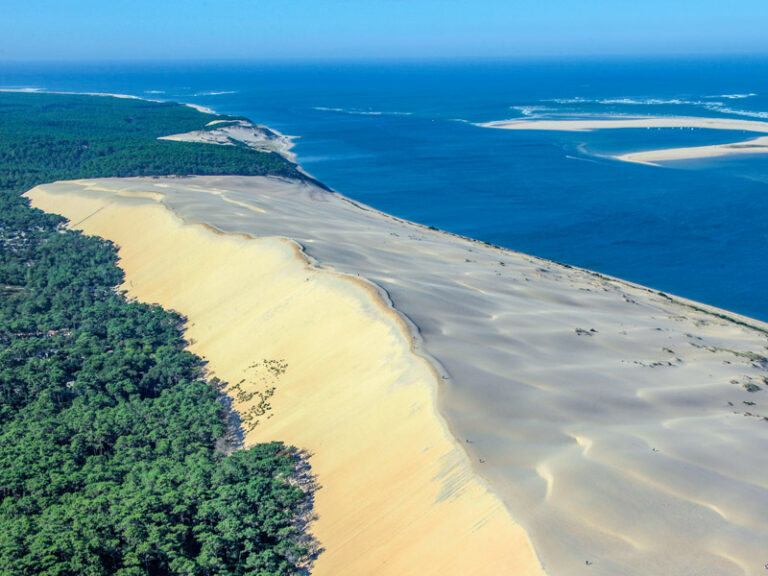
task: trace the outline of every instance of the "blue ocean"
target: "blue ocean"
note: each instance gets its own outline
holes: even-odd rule
[[[678,162],[659,167],[619,162],[608,156],[633,151],[734,142],[760,136],[754,133],[696,129],[630,129],[581,132],[510,131],[478,127],[477,123],[517,118],[577,119],[622,116],[688,116],[768,121],[768,57],[670,60],[574,60],[452,62],[304,63],[0,64],[0,87],[66,91],[123,93],[154,99],[196,103],[223,113],[241,115],[297,138],[294,150],[302,167],[335,191],[400,217],[570,265],[581,266],[768,321],[768,250],[768,154]]]

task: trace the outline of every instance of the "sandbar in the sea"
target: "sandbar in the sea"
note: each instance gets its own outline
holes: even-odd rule
[[[651,165],[656,165],[660,162],[666,162],[680,160],[690,160],[719,157],[768,154],[768,136],[740,142],[705,146],[672,148],[629,153],[618,155],[613,158],[627,162]]]
[[[610,129],[633,129],[670,128],[694,128],[720,130],[741,131],[768,133],[768,122],[724,118],[648,116],[648,117],[589,119],[556,120],[536,119],[516,119],[490,122],[478,124],[478,126],[490,128],[513,130],[577,131],[586,131]]]

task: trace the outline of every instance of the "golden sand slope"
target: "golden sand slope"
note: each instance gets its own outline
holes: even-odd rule
[[[177,310],[188,317],[191,350],[207,359],[214,375],[252,392],[276,387],[271,409],[245,440],[249,443],[278,439],[310,451],[312,468],[321,486],[314,503],[318,518],[311,528],[325,550],[315,563],[315,575],[534,575],[543,573],[524,531],[512,522],[504,506],[473,473],[466,457],[446,429],[435,408],[435,375],[427,362],[412,351],[412,334],[373,286],[357,278],[312,268],[293,242],[277,238],[251,239],[243,235],[220,235],[200,225],[187,225],[155,201],[158,193],[134,193],[131,198],[98,193],[98,185],[90,187],[90,194],[63,194],[54,186],[37,188],[30,193],[34,205],[70,218],[73,227],[114,240],[120,247],[121,265],[126,272],[126,287],[130,296]],[[287,365],[284,373],[270,369],[274,360]]]

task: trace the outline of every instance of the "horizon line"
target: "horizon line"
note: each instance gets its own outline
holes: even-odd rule
[[[248,64],[308,64],[341,63],[357,64],[372,63],[406,63],[410,64],[429,63],[502,63],[506,62],[604,60],[609,61],[632,60],[692,60],[742,58],[768,58],[768,50],[760,51],[660,53],[656,52],[632,53],[584,53],[572,54],[550,53],[532,54],[459,56],[455,55],[403,56],[372,56],[271,57],[257,58],[225,56],[170,58],[61,58],[0,58],[0,65],[23,65],[46,64],[54,65],[77,64],[109,65],[140,64],[194,64],[217,63]]]

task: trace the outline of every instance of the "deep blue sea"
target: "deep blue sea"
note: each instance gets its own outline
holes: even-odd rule
[[[768,121],[768,57],[663,60],[587,60],[484,62],[257,64],[250,63],[152,64],[0,64],[0,87],[87,92],[111,92],[201,104],[223,113],[243,115],[297,138],[295,150],[302,167],[334,190],[394,215],[553,260],[592,269],[768,321],[768,154],[736,159],[686,161],[665,168],[622,163],[603,156],[647,149],[741,141],[761,134],[690,129],[610,130],[582,133],[492,130],[473,123],[516,118],[586,118],[619,115],[659,115],[721,117]]]

